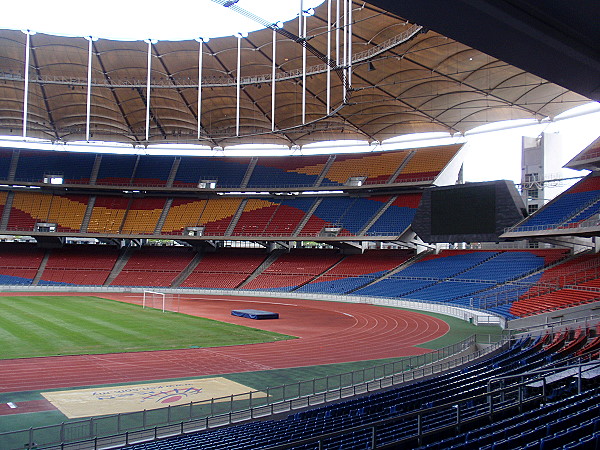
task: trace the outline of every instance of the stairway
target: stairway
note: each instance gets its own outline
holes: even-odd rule
[[[20,150],[13,150],[12,156],[9,169],[8,177],[8,181],[15,181],[15,177],[19,159],[20,154]]]
[[[249,164],[243,179],[240,185],[240,188],[246,188],[251,177],[254,169],[258,161],[258,157],[252,157]]]
[[[201,251],[197,251],[193,258],[190,262],[175,278],[172,282],[170,287],[174,288],[178,288],[181,284],[195,269],[201,261],[203,255]]]
[[[399,196],[392,196],[380,209],[370,220],[366,225],[358,234],[360,236],[364,235],[371,227],[381,216],[392,204],[397,198]],[[404,230],[400,230],[399,233],[400,233]]]
[[[103,285],[104,286],[109,286],[119,274],[124,267],[127,263],[133,251],[132,247],[124,247],[121,252],[111,271]]]
[[[314,213],[315,211],[321,203],[323,199],[324,198],[318,197],[311,207],[307,212],[304,217],[300,222],[295,230],[292,235],[294,237],[298,236],[301,231]]]
[[[8,224],[10,217],[10,213],[11,211],[14,198],[14,193],[13,191],[9,191],[7,195],[7,196],[3,210],[2,218],[0,222],[0,229],[5,230],[7,229]]]
[[[400,271],[406,268],[419,261],[422,257],[427,256],[433,253],[433,251],[427,251],[420,254],[414,256],[409,259],[395,268],[389,271],[378,278],[375,279],[349,291],[345,294],[349,294],[354,292],[365,287],[375,284],[394,275]]]
[[[387,181],[386,184],[390,184],[394,182],[394,181],[400,174],[404,168],[413,157],[416,153],[416,151],[412,150],[409,154],[402,162],[392,175],[390,177]]]
[[[258,276],[279,258],[283,254],[289,250],[283,249],[277,249],[270,253],[264,261],[241,283],[235,289],[243,289],[243,287]]]
[[[102,159],[102,155],[96,155],[92,169],[90,176],[89,184],[92,185],[96,184],[97,180],[97,178],[101,164]]]
[[[314,185],[314,187],[319,187],[326,176],[331,166],[335,160],[335,155],[330,155],[328,160],[324,166],[319,176]]]
[[[181,157],[175,157],[166,183],[166,187],[173,187],[174,180],[181,162]]]
[[[165,221],[171,207],[173,200],[172,198],[167,198],[160,216],[158,220],[155,228],[153,232],[156,236],[160,234]]]
[[[331,266],[329,267],[319,274],[318,274],[307,281],[297,286],[293,289],[290,291],[292,292],[306,285],[307,284],[317,281],[323,276],[340,264],[343,261],[347,258],[347,256],[343,256],[342,258]]]
[[[248,201],[248,199],[243,199],[240,203],[238,209],[235,214],[232,218],[225,232],[225,236],[231,236],[234,230],[237,223],[243,212]]]
[[[97,196],[91,195],[89,198],[88,202],[80,230],[80,232],[84,233],[87,232],[92,213],[94,208],[96,197]]]
[[[50,250],[46,250],[37,272],[31,284],[33,286],[37,286],[39,282],[42,277],[44,271],[50,256]]]

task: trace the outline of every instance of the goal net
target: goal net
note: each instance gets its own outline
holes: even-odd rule
[[[179,295],[177,294],[165,293],[157,291],[148,290],[144,290],[143,295],[142,304],[143,308],[148,308],[159,309],[163,312],[168,311],[179,312]]]

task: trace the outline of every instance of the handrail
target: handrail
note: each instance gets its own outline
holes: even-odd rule
[[[100,187],[113,187],[119,189],[131,190],[137,188],[164,188],[165,191],[180,191],[182,190],[198,192],[217,192],[227,189],[243,192],[252,192],[258,190],[266,190],[270,192],[277,192],[278,189],[290,189],[295,188],[316,191],[318,196],[318,191],[326,190],[325,188],[336,188],[336,190],[350,188],[355,190],[367,185],[371,187],[379,186],[384,187],[426,182],[432,182],[436,176],[429,176],[425,177],[420,177],[402,178],[391,183],[382,182],[377,180],[365,180],[361,186],[349,186],[343,183],[327,182],[323,182],[318,186],[314,186],[314,183],[301,183],[277,185],[249,186],[242,188],[238,185],[230,184],[219,184],[214,188],[207,187],[203,188],[197,187],[196,183],[186,183],[187,185],[178,185],[178,180],[174,180],[174,186],[166,186],[167,180],[162,183],[155,183],[139,181],[135,180],[127,184],[116,182],[97,180],[92,184],[84,180],[70,180],[60,185],[53,185],[54,188],[62,186],[73,186],[97,189]],[[0,184],[6,185],[5,190],[14,187],[20,183],[27,183],[34,186],[51,186],[38,178],[15,178],[10,180],[0,180]],[[205,158],[210,160],[214,156],[203,156],[197,158]],[[269,194],[262,194],[263,197]],[[26,185],[20,187],[30,187]],[[261,194],[256,194],[256,196],[261,196]]]
[[[271,450],[283,449],[305,444],[321,444],[327,439],[336,437],[359,431],[371,430],[371,442],[375,443],[378,429],[384,426],[398,423],[407,419],[416,418],[412,423],[413,433],[399,440],[412,439],[416,438],[420,439],[428,434],[438,432],[445,428],[459,426],[463,423],[513,408],[521,408],[523,404],[545,402],[545,392],[528,392],[524,389],[525,383],[519,383],[491,391],[481,393],[452,401],[448,401],[436,406],[427,407],[414,411],[400,413],[396,416],[378,420],[358,426],[282,444],[277,444],[267,448]],[[262,415],[253,415],[252,412],[235,416],[231,414],[221,416],[222,421],[216,424],[206,420],[196,420],[168,426],[157,426],[143,431],[74,442],[77,447],[87,444],[93,444],[95,448],[107,448],[138,443],[186,434],[263,417]],[[443,423],[424,429],[422,419],[428,414],[451,409],[456,411],[456,422],[449,425]],[[277,410],[270,409],[272,413],[285,413],[319,403],[313,403],[309,401],[295,402],[291,401]],[[465,405],[472,402],[488,406],[478,411],[469,413],[465,412]],[[61,445],[40,448],[52,449],[67,448]],[[343,397],[337,396],[328,400],[338,400]]]

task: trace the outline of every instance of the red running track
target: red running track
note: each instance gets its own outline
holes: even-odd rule
[[[180,378],[327,364],[416,355],[426,353],[431,350],[414,347],[446,334],[450,328],[445,321],[419,313],[371,305],[292,299],[279,299],[243,297],[189,296],[179,301],[179,312],[296,336],[300,339],[258,344],[211,348],[91,355],[47,357],[0,361],[0,392],[13,392]],[[232,309],[257,309],[279,312],[279,320],[253,320],[230,315]],[[141,302],[138,296],[113,295],[103,297],[135,303]]]

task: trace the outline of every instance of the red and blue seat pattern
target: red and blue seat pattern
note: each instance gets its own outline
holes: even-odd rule
[[[575,227],[589,219],[597,218],[591,226],[598,226],[600,222],[597,217],[600,212],[600,176],[591,174],[581,180],[561,195],[546,205],[530,217],[510,231],[517,232],[522,231],[549,230],[559,228],[568,228]]]

